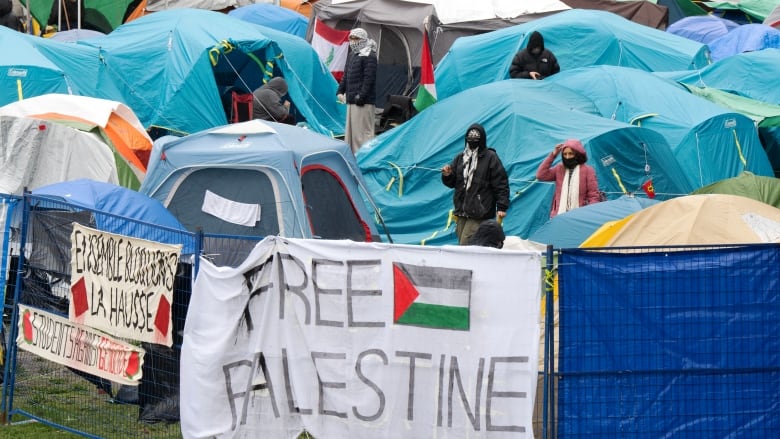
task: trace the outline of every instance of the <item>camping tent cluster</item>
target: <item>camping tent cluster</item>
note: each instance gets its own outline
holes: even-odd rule
[[[376,200],[391,233],[404,243],[448,243],[449,193],[431,174],[462,148],[463,129],[473,122],[482,122],[510,173],[513,206],[524,206],[504,222],[510,234],[527,237],[545,223],[552,185],[535,181],[535,168],[555,143],[571,136],[583,140],[607,198],[642,194],[642,188],[653,185],[652,195],[663,201],[746,171],[765,177],[780,167],[780,142],[777,135],[780,116],[771,86],[778,63],[774,48],[739,54],[711,63],[711,45],[662,30],[667,24],[636,12],[618,14],[599,9],[553,0],[528,5],[508,0],[483,4],[462,1],[348,0],[320,0],[314,4],[307,32],[310,39],[316,22],[341,30],[361,25],[379,42],[381,96],[413,93],[418,83],[424,29],[429,31],[439,103],[365,145],[351,174],[365,176],[368,195],[357,197],[345,205],[367,219],[363,198]],[[160,143],[187,144],[190,136],[208,144],[241,124],[232,124],[233,93],[247,93],[274,76],[286,77],[294,112],[309,131],[331,138],[344,133],[345,106],[334,100],[337,83],[309,43],[300,37],[302,17],[289,14],[293,24],[256,24],[250,16],[273,5],[225,5],[236,9],[228,15],[201,9],[193,2],[168,8],[123,24],[107,35],[66,43],[0,31],[0,38],[12,48],[12,55],[4,59],[10,73],[3,77],[4,103],[47,93],[86,95],[127,106]],[[563,71],[544,82],[508,80],[509,62],[535,30],[545,35],[545,44],[557,55]],[[115,179],[127,187],[140,187],[147,157],[129,154],[112,139],[108,149],[114,154]],[[278,231],[263,221],[258,233],[288,233],[292,236],[327,236],[299,210],[294,225],[280,216]],[[176,198],[152,180],[144,180],[143,189],[167,203]],[[221,201],[261,205],[261,200],[219,195]],[[188,201],[203,211],[205,192]],[[287,140],[298,135],[275,127],[271,130]],[[204,225],[204,217],[183,222],[191,228]],[[25,115],[39,117],[56,111],[26,110]],[[214,232],[235,233],[234,229],[222,223]],[[171,165],[167,160],[153,159],[149,167]],[[276,138],[249,130],[246,137]],[[92,123],[78,127],[85,133],[100,125]],[[252,166],[231,155],[238,168]],[[724,35],[747,26],[734,24]],[[365,230],[375,226],[373,221],[363,221]],[[108,138],[104,127],[97,138]],[[757,98],[768,106],[755,106]]]
[[[698,188],[747,171],[769,177],[775,168],[767,138],[777,120],[766,106],[759,108],[747,97],[751,88],[765,100],[774,93],[772,75],[780,66],[771,49],[737,55],[731,58],[756,57],[738,66],[730,57],[712,65],[707,45],[673,34],[639,25],[603,11],[569,10],[498,31],[458,39],[434,71],[439,101],[403,125],[373,140],[358,153],[359,164],[395,238],[402,243],[454,243],[448,215],[451,208],[450,193],[432,173],[450,160],[463,146],[464,129],[474,122],[480,122],[487,128],[489,145],[497,150],[509,173],[512,206],[504,224],[507,234],[528,237],[545,224],[553,187],[535,180],[536,167],[556,143],[575,136],[583,141],[604,192],[610,200],[624,195],[654,196],[661,200],[683,196]],[[558,56],[562,71],[544,81],[544,87],[536,81],[506,80],[511,58],[534,30],[545,34],[545,45]],[[721,75],[734,83],[731,87],[710,85],[725,92],[738,91],[746,101],[730,106],[704,99],[687,81],[707,81],[707,75],[729,61],[734,67]],[[755,129],[759,121],[768,124],[765,131]],[[601,47],[600,51],[586,50],[582,47]],[[644,194],[649,185],[656,190]]]
[[[0,104],[46,93],[64,93],[84,95],[122,102],[132,108],[146,129],[155,128],[167,133],[186,134],[226,124],[230,119],[232,92],[249,93],[273,76],[285,76],[296,116],[311,130],[332,136],[343,134],[346,109],[334,99],[337,84],[322,64],[313,48],[299,37],[211,11],[191,9],[177,9],[148,15],[123,25],[104,37],[86,39],[68,44],[0,29],[0,41],[12,51],[2,59],[9,73],[0,77],[4,86],[0,96]]]

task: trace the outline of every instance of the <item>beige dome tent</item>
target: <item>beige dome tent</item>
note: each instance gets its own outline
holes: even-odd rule
[[[580,247],[613,247],[699,245],[761,243],[780,243],[780,209],[756,200],[736,195],[718,194],[701,194],[680,197],[668,200],[645,209],[620,220],[608,223],[601,227],[584,242]]]

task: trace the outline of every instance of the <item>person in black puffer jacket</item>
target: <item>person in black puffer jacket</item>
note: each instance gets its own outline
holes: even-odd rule
[[[466,133],[464,150],[455,157],[451,164],[445,165],[441,170],[443,185],[455,189],[453,197],[453,215],[457,218],[456,233],[460,245],[469,245],[472,237],[483,221],[495,218],[503,219],[509,207],[509,186],[507,173],[495,150],[487,146],[485,130],[481,124],[475,123],[470,126]]]
[[[560,67],[554,54],[549,50],[545,48],[543,36],[538,32],[534,31],[529,37],[529,41],[526,48],[517,52],[513,59],[510,69],[510,78],[519,78],[540,80],[559,72]]]
[[[361,28],[356,28],[350,31],[349,39],[350,49],[345,66],[344,74],[338,88],[337,97],[340,102],[348,104],[345,132],[345,141],[349,143],[354,154],[365,143],[374,137],[375,133],[376,74],[377,68],[376,42],[368,37],[367,32]]]

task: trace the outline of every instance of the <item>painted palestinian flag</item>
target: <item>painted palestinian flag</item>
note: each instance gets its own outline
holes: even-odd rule
[[[393,266],[394,288],[394,322],[397,324],[465,331],[469,330],[470,318],[470,299],[472,275],[471,270],[438,267],[420,266],[395,262]]]

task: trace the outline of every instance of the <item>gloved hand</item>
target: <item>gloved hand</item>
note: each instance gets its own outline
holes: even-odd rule
[[[365,103],[365,99],[359,94],[355,96],[355,105],[362,107]]]
[[[346,99],[345,94],[337,94],[337,100],[338,102],[343,104],[346,103]]]

